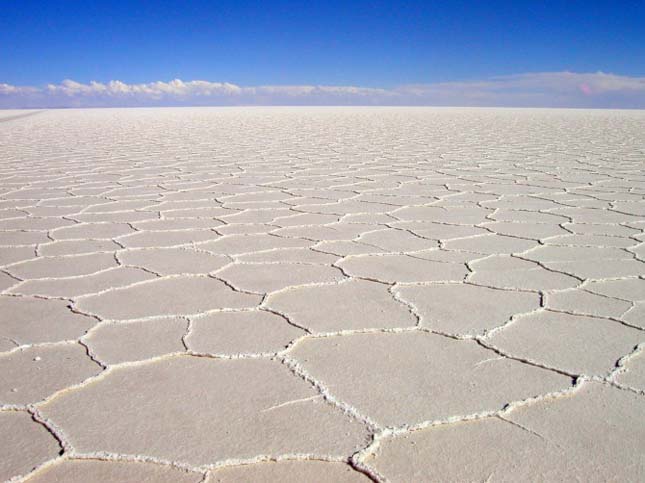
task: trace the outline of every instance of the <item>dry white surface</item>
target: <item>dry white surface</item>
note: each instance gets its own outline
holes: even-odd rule
[[[645,111],[621,111],[385,108],[216,108],[49,111],[37,113],[5,112],[0,122],[0,480],[44,482],[129,481],[205,482],[256,481],[644,481],[645,469]]]

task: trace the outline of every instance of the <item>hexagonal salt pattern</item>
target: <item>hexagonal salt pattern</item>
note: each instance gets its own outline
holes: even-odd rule
[[[0,470],[0,480],[37,482],[134,481],[177,482],[288,481],[504,481],[535,480],[636,481],[645,480],[645,250],[644,112],[454,109],[261,109],[52,110],[0,123]]]
[[[186,356],[176,356],[164,360],[114,370],[98,381],[68,392],[42,406],[41,412],[57,426],[63,427],[72,446],[82,453],[95,451],[129,455],[146,454],[166,461],[181,461],[196,466],[234,459],[251,459],[258,455],[303,454],[340,456],[357,451],[369,440],[367,430],[361,422],[326,403],[312,385],[295,377],[286,366],[278,361],[246,359],[226,360]]]

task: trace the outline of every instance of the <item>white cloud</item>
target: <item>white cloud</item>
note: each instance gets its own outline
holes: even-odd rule
[[[596,107],[645,108],[645,77],[632,77],[601,73],[545,72],[496,77],[480,81],[452,82],[421,85],[403,86],[396,90],[427,101],[448,104],[454,102],[460,105],[466,105],[470,102],[475,105],[558,107]]]
[[[0,108],[59,107],[159,106],[168,105],[429,105],[484,106],[588,107],[645,108],[645,77],[633,77],[602,73],[544,72],[495,77],[482,80],[409,85],[388,89],[346,86],[285,85],[281,86],[239,86],[234,84],[199,80],[187,81],[176,79],[169,82],[158,81],[149,83],[129,84],[116,80],[105,83],[93,81],[87,84],[69,80],[43,87],[17,86],[0,83]]]

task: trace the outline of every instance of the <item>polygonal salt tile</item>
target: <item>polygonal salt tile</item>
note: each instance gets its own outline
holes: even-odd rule
[[[132,226],[138,230],[147,231],[164,231],[187,230],[193,230],[210,229],[222,226],[222,222],[217,220],[205,218],[173,218],[171,219],[159,219],[136,222],[132,223]]]
[[[625,277],[645,276],[645,263],[634,259],[601,259],[594,259],[565,262],[543,262],[544,265],[553,270],[566,273],[579,278],[584,279],[627,278]]]
[[[508,208],[518,210],[536,211],[559,207],[560,205],[552,201],[545,199],[523,196],[504,196],[495,200],[487,201],[483,201],[481,204],[487,207],[494,208]]]
[[[320,481],[322,479],[332,482],[341,483],[367,483],[371,481],[367,476],[355,470],[345,463],[310,460],[286,460],[275,462],[267,462],[227,467],[211,471],[205,483],[230,483],[248,481],[259,483],[266,482],[296,483]]]
[[[242,235],[263,234],[267,234],[277,229],[276,226],[267,224],[257,223],[258,224],[251,223],[249,224],[237,223],[217,227],[216,231],[222,235]]]
[[[357,241],[366,244],[376,246],[390,252],[412,252],[421,250],[425,250],[438,247],[437,241],[427,239],[403,230],[387,229],[368,233],[359,237]]]
[[[203,199],[201,200],[183,200],[163,201],[155,205],[155,209],[165,214],[168,210],[175,210],[186,211],[203,208],[221,208],[221,205],[216,201],[212,199]]]
[[[312,213],[327,214],[341,215],[363,213],[389,213],[398,207],[389,204],[366,202],[351,200],[342,201],[337,203],[325,204],[303,204],[301,199],[300,204],[295,206],[297,211],[304,211]],[[320,203],[320,199],[316,202]]]
[[[412,255],[415,257],[433,261],[449,263],[456,263],[463,264],[472,262],[473,260],[477,260],[483,257],[481,254],[476,254],[471,252],[454,250],[448,250],[441,248],[416,252]]]
[[[259,190],[255,193],[241,193],[223,198],[226,203],[234,202],[241,203],[261,201],[276,201],[285,200],[293,197],[294,196],[277,190]]]
[[[480,335],[490,329],[504,325],[513,315],[533,311],[540,307],[540,299],[539,294],[514,291],[508,291],[464,284],[433,284],[429,285],[397,286],[396,291],[400,298],[410,303],[417,311],[421,317],[421,325],[443,333],[458,335]]]
[[[252,253],[244,255],[237,256],[236,259],[242,262],[253,262],[262,263],[279,262],[308,263],[330,265],[338,261],[339,257],[335,255],[315,251],[308,248],[287,248],[285,249],[278,249]]]
[[[411,231],[425,238],[439,240],[446,240],[456,238],[470,237],[471,236],[488,233],[485,229],[476,226],[462,225],[455,225],[440,223],[417,221],[406,221],[402,222],[390,223],[392,226]]]
[[[20,218],[0,220],[0,230],[28,230],[39,231],[37,230],[47,231],[66,226],[74,225],[76,222],[67,219],[46,217],[42,218],[34,217],[28,218]]]
[[[469,271],[464,264],[456,263],[449,263],[430,261],[406,255],[366,255],[364,256],[353,256],[342,260],[338,265],[351,275],[380,281],[388,283],[405,282],[462,281]]]
[[[229,255],[256,252],[280,248],[285,248],[308,247],[314,244],[311,241],[299,239],[291,239],[265,234],[258,234],[254,235],[231,235],[223,237],[218,240],[198,245],[200,249],[209,251],[218,254]]]
[[[304,331],[291,325],[283,317],[264,311],[250,311],[246,312],[222,312],[192,319],[191,331],[186,338],[186,343],[191,350],[202,353],[223,354],[262,353],[274,353],[283,349],[293,340],[305,334]]]
[[[128,248],[156,248],[176,246],[208,241],[220,238],[220,235],[211,230],[180,230],[178,231],[160,231],[156,232],[150,231],[139,232],[121,237],[117,240],[124,246]]]
[[[334,254],[338,256],[356,255],[367,254],[383,253],[386,251],[377,247],[366,245],[356,241],[324,241],[314,245],[313,248],[322,252]]]
[[[498,209],[490,217],[498,221],[532,223],[557,224],[569,221],[569,219],[565,216],[552,213],[544,213],[535,211]]]
[[[308,197],[317,198],[319,203],[322,199],[326,199],[336,201],[343,199],[352,198],[356,196],[356,193],[348,190],[336,189],[328,189],[324,187],[318,188],[300,188],[290,189],[289,191],[293,194],[300,197]],[[300,180],[295,184],[301,184],[304,182]]]
[[[211,206],[213,207],[193,208],[183,209],[161,210],[159,211],[163,214],[163,218],[169,219],[178,218],[217,218],[222,217],[236,213],[235,211],[218,206]]]
[[[82,335],[98,322],[90,317],[74,313],[68,308],[68,302],[60,300],[50,300],[28,297],[0,296],[0,312],[3,316],[3,320],[0,326],[0,336],[10,339],[20,344],[28,344],[75,339]]]
[[[645,279],[637,278],[626,278],[628,279],[617,280],[595,281],[585,284],[585,289],[599,294],[620,299],[634,301],[645,300]]]
[[[577,234],[584,235],[601,235],[625,237],[636,234],[639,230],[627,226],[612,224],[589,224],[565,223],[563,226]]]
[[[625,214],[607,210],[605,209],[578,207],[573,207],[571,208],[559,208],[551,210],[553,214],[558,214],[570,217],[573,223],[615,224],[636,221],[640,218],[630,214]]]
[[[102,368],[88,357],[84,347],[76,343],[70,343],[61,345],[35,346],[7,353],[0,354],[0,404],[31,404],[43,399],[59,390],[82,381],[101,372]]]
[[[223,205],[225,208],[229,208],[235,210],[256,210],[263,209],[261,210],[270,209],[280,209],[284,208],[288,200],[287,198],[286,200],[264,201],[236,202],[224,202]]]
[[[75,196],[59,198],[44,199],[39,202],[39,206],[50,207],[74,207],[80,210],[86,207],[110,203],[110,200],[106,198],[98,196],[93,196],[75,195]],[[79,190],[73,190],[76,192]]]
[[[595,209],[600,213],[595,219],[600,223],[604,223],[608,219],[602,214],[601,210],[604,210],[610,207],[610,203],[604,200],[584,198],[586,199],[575,199],[563,201],[562,205],[566,205],[575,209],[579,209],[586,210]]]
[[[0,411],[0,439],[3,443],[0,453],[0,479],[6,481],[19,476],[27,474],[43,463],[58,456],[61,451],[59,444],[45,427],[33,420],[30,414],[20,411]]]
[[[619,202],[613,203],[613,210],[618,212],[641,216],[641,217],[645,216],[645,202],[641,200],[642,201],[623,202]]]
[[[3,194],[3,198],[10,200],[25,200],[36,199],[61,198],[69,196],[69,195],[64,189],[36,188],[30,189],[25,188]]]
[[[322,265],[291,263],[245,263],[231,265],[217,272],[217,277],[224,279],[238,289],[260,293],[266,293],[276,291],[291,286],[318,283],[327,283],[339,281],[346,278],[338,268]]]
[[[637,395],[599,384],[588,384],[571,395],[554,399],[550,398],[517,409],[504,416],[508,421],[493,417],[472,421],[448,424],[417,431],[384,441],[376,455],[366,461],[391,481],[501,481],[506,482],[529,481],[609,481],[617,478],[626,481],[640,481],[645,473],[642,443],[645,437],[642,420],[645,407]]]
[[[478,203],[486,201],[492,201],[497,200],[497,196],[491,194],[477,193],[468,192],[458,193],[458,194],[443,196],[441,199],[441,206],[450,206],[454,205],[456,206],[463,205],[469,203]]]
[[[228,257],[188,248],[152,248],[148,249],[139,249],[120,251],[118,255],[119,260],[125,265],[140,267],[161,275],[188,274],[206,274],[221,268],[231,262]]]
[[[388,286],[374,282],[358,280],[334,285],[317,286],[296,288],[270,295],[265,305],[285,314],[294,323],[316,332],[325,332],[369,328],[411,327],[416,325],[417,320],[404,305],[396,301],[388,291]],[[319,310],[322,305],[326,310]]]
[[[82,223],[71,226],[60,228],[52,231],[51,236],[56,240],[81,239],[110,239],[135,232],[127,223]]]
[[[29,212],[30,215],[34,217],[70,217],[74,216],[79,213],[82,209],[82,207],[76,206],[37,206],[33,207],[25,208],[24,210]]]
[[[572,289],[546,294],[546,307],[565,312],[583,314],[604,317],[619,317],[631,308],[631,303],[624,301],[595,294],[578,289]]]
[[[443,247],[450,250],[462,250],[469,251],[486,255],[497,254],[507,254],[523,252],[537,246],[537,242],[508,236],[492,234],[480,235],[467,238],[448,240],[444,242]]]
[[[393,216],[402,221],[408,220],[429,221],[443,223],[467,225],[473,225],[486,221],[486,216],[491,214],[493,211],[488,209],[477,207],[454,207],[418,206],[401,208],[391,213]]]
[[[348,223],[362,223],[371,225],[375,225],[375,229],[376,228],[385,224],[395,222],[397,220],[390,215],[385,213],[371,213],[363,214],[359,213],[357,214],[350,214],[342,216],[342,221]]]
[[[157,186],[148,186],[138,185],[136,186],[112,189],[102,193],[107,197],[112,198],[118,198],[116,199],[131,197],[135,198],[146,197],[146,199],[151,199],[164,192],[164,191]]]
[[[309,225],[324,225],[330,223],[338,222],[340,217],[336,215],[315,214],[309,213],[299,213],[277,218],[276,217],[272,223],[280,227],[298,226]]]
[[[158,320],[122,323],[113,323],[101,324],[91,331],[83,340],[90,348],[95,356],[101,361],[110,364],[147,359],[161,355],[185,350],[181,337],[187,332],[187,320],[178,318],[170,318]]]
[[[23,211],[16,209],[0,209],[0,220],[4,219],[17,218],[25,218],[27,215],[27,213]]]
[[[295,209],[293,211],[303,212],[307,212],[309,206],[313,206],[317,208],[322,205],[331,205],[336,203],[336,199],[323,199],[316,197],[296,197],[282,202],[284,205],[293,207]],[[341,217],[341,213],[335,216]],[[280,215],[281,217],[285,215]]]
[[[370,225],[354,223],[336,223],[323,226],[297,226],[278,229],[272,232],[276,235],[291,238],[302,238],[310,240],[319,241],[351,240],[365,232],[371,231],[375,228]]]
[[[9,247],[2,247],[0,250],[0,266],[2,266],[24,261],[36,259],[35,246],[11,246]]]
[[[544,263],[549,262],[583,261],[590,260],[611,260],[630,259],[634,256],[619,248],[590,247],[550,246],[541,246],[522,254],[526,258]]]
[[[645,472],[645,460],[643,456],[642,445],[645,435],[645,429],[641,423],[645,414],[645,403],[637,395],[602,384],[590,383],[569,397],[545,401],[509,413],[508,419],[541,435],[547,441],[554,441],[561,452],[565,447],[565,453],[572,455],[561,460],[562,472],[571,471],[571,462],[579,457],[581,462],[570,474],[588,475],[583,479],[605,481],[619,475],[627,481],[632,479],[631,474],[638,480]],[[590,467],[581,461],[592,461],[599,463]],[[600,440],[604,441],[601,448],[595,444]]]
[[[148,220],[154,220],[159,219],[159,214],[151,211],[126,211],[124,212],[102,213],[84,213],[73,215],[73,219],[83,223],[109,223],[124,224]]]
[[[310,384],[297,377],[278,361],[252,359],[220,360],[198,357],[176,356],[131,367],[118,368],[92,384],[66,392],[41,407],[41,412],[58,426],[63,427],[71,444],[79,452],[106,452],[154,457],[197,466],[233,459],[249,459],[260,455],[305,454],[335,457],[347,457],[368,443],[368,434],[364,426],[323,400]]]
[[[4,246],[17,245],[31,245],[41,243],[46,243],[51,241],[46,232],[30,231],[7,231],[5,232],[0,232],[0,245]]]
[[[501,288],[514,288],[526,290],[554,290],[570,288],[579,285],[580,281],[572,276],[548,270],[535,263],[506,255],[495,255],[474,261],[468,265],[474,271],[468,276],[468,280],[474,283]]]
[[[147,280],[157,278],[154,274],[135,268],[119,266],[94,274],[77,277],[51,280],[45,279],[28,280],[17,285],[11,289],[9,293],[55,297],[73,298],[77,296],[100,292],[112,288],[120,287]]]
[[[148,200],[121,200],[111,202],[92,205],[85,209],[83,213],[105,213],[125,211],[131,211],[148,207],[154,204]]]
[[[216,201],[212,199],[203,199],[201,200],[183,200],[163,201],[155,205],[156,209],[162,212],[169,210],[189,210],[199,208],[221,208],[220,204]]]
[[[566,235],[553,237],[545,240],[545,244],[550,245],[573,246],[586,246],[609,247],[614,247],[623,248],[632,246],[637,243],[635,240],[628,238],[616,236],[590,235],[570,235]]]
[[[178,277],[153,280],[128,287],[121,288],[95,295],[86,296],[78,299],[76,306],[82,311],[94,314],[106,319],[137,319],[154,316],[166,316],[196,314],[202,312],[216,309],[253,307],[261,301],[261,296],[235,292],[220,281],[208,277],[182,276]]]
[[[328,388],[331,394],[382,424],[390,426],[412,425],[431,420],[438,420],[485,411],[499,410],[508,403],[563,389],[570,385],[571,379],[555,373],[501,357],[471,341],[461,341],[423,332],[410,332],[394,334],[381,333],[352,335],[302,340],[289,354],[309,373]]]
[[[22,279],[52,278],[71,277],[91,274],[118,265],[112,253],[93,253],[88,254],[58,257],[39,257],[39,258],[12,265],[7,269],[11,274]]]
[[[66,240],[52,242],[39,245],[39,255],[46,256],[74,255],[97,252],[114,252],[122,247],[112,240]]]
[[[613,321],[597,318],[544,311],[537,313],[519,317],[513,324],[491,336],[489,340],[493,346],[510,355],[527,359],[574,374],[596,375],[603,376],[608,374],[615,366],[617,360],[632,351],[635,346],[643,340],[643,332]]]
[[[210,205],[214,200],[215,192],[209,189],[208,190],[176,191],[163,193],[161,200],[164,200],[161,202],[171,201],[192,203],[193,202],[206,202]],[[176,185],[166,180],[163,185],[170,186],[176,186]],[[204,182],[209,184],[209,187],[204,186],[205,189],[213,186],[212,182]],[[199,207],[204,205],[198,204]]]
[[[478,185],[478,189],[482,192],[493,193],[500,195],[522,195],[538,193],[545,193],[553,191],[545,188],[534,186],[525,185],[518,183],[501,184],[495,183],[490,183],[486,182]]]
[[[229,212],[228,213],[220,215],[217,217],[227,223],[270,223],[276,218],[294,213],[288,208],[281,209],[275,208],[270,209],[248,209],[241,211],[226,210]]]
[[[552,237],[558,238],[558,235],[567,234],[568,232],[556,224],[532,223],[520,223],[502,221],[490,222],[481,224],[481,226],[488,228],[498,234],[503,235],[535,239],[542,239]]]

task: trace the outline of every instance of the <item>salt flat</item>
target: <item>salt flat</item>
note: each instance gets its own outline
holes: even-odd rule
[[[9,111],[0,127],[0,479],[35,482],[140,481],[194,482],[265,481],[641,481],[645,480],[645,111],[383,108],[180,108],[47,111],[25,117]]]

